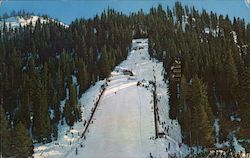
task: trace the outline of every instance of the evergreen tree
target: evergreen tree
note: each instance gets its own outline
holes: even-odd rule
[[[65,118],[66,122],[71,128],[74,124],[74,116],[73,112],[74,112],[72,108],[71,106],[70,108],[69,100],[66,100],[64,108],[64,113],[63,111]]]
[[[65,86],[64,78],[65,78],[63,74],[63,72],[61,68],[61,64],[59,64],[58,67],[56,81],[57,79],[57,85],[56,85],[59,96],[59,99],[64,99],[66,95]]]
[[[31,124],[30,115],[31,108],[30,105],[30,99],[29,94],[28,94],[25,92],[23,92],[24,97],[23,95],[22,97],[21,104],[21,106],[18,112],[17,117],[15,122],[17,122],[22,121],[25,127],[29,128]]]
[[[89,76],[87,71],[86,66],[83,60],[81,58],[79,62],[78,75],[78,79],[80,86],[80,93],[78,94],[81,94],[85,91],[89,84]]]
[[[212,124],[210,118],[212,118],[211,114],[211,108],[209,104],[208,99],[206,88],[206,87],[198,77],[194,77],[192,84],[193,83],[191,91],[191,95],[192,113],[192,125],[193,129],[192,130],[193,132],[196,137],[196,145],[211,146],[214,142],[214,138]]]
[[[44,141],[42,142],[47,142],[51,141],[50,134],[51,130],[50,125],[50,120],[48,111],[48,107],[46,91],[42,88],[41,87],[40,93],[39,102],[36,108],[38,108],[34,111],[34,115],[33,132],[34,138],[38,140],[39,142]]]
[[[78,106],[78,99],[76,93],[76,89],[74,85],[70,84],[69,87],[69,100],[66,101],[64,109],[64,113],[66,121],[66,122],[69,126],[73,126],[74,124],[74,122],[78,121],[80,118],[80,113],[81,115],[80,108]]]
[[[26,128],[20,121],[14,129],[13,134],[13,149],[12,149],[15,154],[15,156],[22,158],[24,158],[31,157],[33,153],[33,147],[32,142],[27,129]]]
[[[230,102],[230,101],[235,99],[235,91],[237,87],[239,82],[238,79],[238,73],[235,62],[234,63],[234,59],[232,55],[231,51],[230,49],[227,55],[227,59],[224,67],[225,69],[225,80],[226,88],[226,92],[229,92],[225,94],[226,100],[229,104]]]
[[[181,127],[182,134],[185,139],[184,138],[184,142],[191,145],[192,144],[191,139],[191,123],[192,125],[191,119],[192,113],[191,115],[190,100],[190,88],[184,75],[183,75],[181,79],[180,86],[180,99],[179,112],[180,110],[179,119]]]
[[[9,130],[7,119],[5,113],[5,112],[2,106],[0,104],[0,157],[3,156],[3,157],[7,157],[12,156],[11,145],[10,128]]]
[[[109,64],[110,64],[109,61],[108,55],[107,48],[108,47],[104,46],[102,54],[99,62],[99,66],[100,78],[102,79],[108,76],[111,71]]]
[[[250,117],[250,112],[249,114],[250,108],[250,79],[249,81],[250,75],[250,68],[248,67],[242,72],[240,82],[240,87],[239,92],[240,90],[239,101],[239,105],[238,109],[241,119],[242,119],[241,122],[243,129],[249,129],[250,127],[249,123]]]

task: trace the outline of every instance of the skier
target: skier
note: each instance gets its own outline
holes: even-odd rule
[[[180,141],[179,146],[180,149],[182,145],[182,144]]]
[[[150,152],[150,158],[153,158],[152,154]]]

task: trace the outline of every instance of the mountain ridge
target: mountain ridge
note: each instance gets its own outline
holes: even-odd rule
[[[52,18],[48,17],[39,16],[35,15],[30,15],[26,17],[24,16],[16,15],[18,16],[11,16],[7,18],[2,18],[4,19],[0,20],[0,29],[1,31],[4,27],[4,22],[7,28],[8,29],[12,29],[19,28],[21,26],[26,26],[30,24],[32,24],[34,27],[39,19],[41,23],[44,24],[51,22],[58,23],[66,28],[70,27],[68,25],[62,22]]]

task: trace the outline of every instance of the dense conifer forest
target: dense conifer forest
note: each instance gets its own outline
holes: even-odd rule
[[[26,157],[33,154],[33,143],[47,143],[57,139],[58,129],[58,124],[66,124],[70,127],[76,122],[81,120],[81,111],[79,107],[78,100],[85,91],[97,81],[105,79],[116,66],[127,57],[132,38],[149,38],[149,51],[152,58],[156,58],[164,63],[166,82],[169,82],[170,108],[170,117],[180,122],[184,143],[193,146],[213,147],[215,143],[220,143],[232,139],[232,134],[242,141],[243,146],[249,151],[250,147],[244,140],[250,139],[249,130],[250,112],[250,47],[250,24],[246,23],[244,19],[236,18],[230,20],[228,16],[218,15],[212,12],[208,13],[204,9],[200,12],[193,7],[183,6],[178,1],[173,9],[164,8],[160,5],[156,8],[151,8],[148,14],[141,11],[127,15],[123,14],[112,9],[108,9],[90,19],[77,19],[67,28],[55,22],[41,23],[39,19],[35,26],[30,25],[13,29],[4,26],[0,33],[0,70],[0,95],[1,99],[0,116],[1,153],[5,157],[11,156]],[[180,58],[182,63],[182,75],[180,83],[172,80],[170,67],[176,58]],[[219,120],[220,131],[218,141],[213,127],[215,120]],[[62,108],[60,102],[66,99],[66,105]]]

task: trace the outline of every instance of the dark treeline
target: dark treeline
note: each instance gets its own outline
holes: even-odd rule
[[[249,139],[250,103],[249,97],[250,93],[250,53],[249,49],[250,41],[250,24],[246,24],[244,19],[236,18],[231,22],[228,16],[216,15],[216,13],[207,13],[204,9],[200,13],[194,8],[182,7],[181,3],[176,3],[173,12],[168,7],[165,11],[160,5],[158,8],[152,8],[148,16],[150,23],[147,23],[148,27],[148,35],[150,42],[150,51],[151,55],[164,62],[164,66],[167,73],[166,78],[169,82],[170,106],[170,118],[179,120],[181,126],[184,142],[190,145],[212,147],[215,142],[215,131],[213,125],[216,117],[219,120],[220,129],[219,134],[219,143],[232,139],[230,132],[235,131],[235,135],[240,139]],[[181,82],[177,83],[172,80],[170,68],[176,58],[180,58],[182,62],[182,75]],[[249,149],[249,144],[242,144]]]
[[[51,22],[42,25],[39,19],[35,26],[30,25],[13,30],[9,29],[5,26],[1,32],[0,47],[1,72],[0,77],[1,115],[1,155],[6,156],[10,156],[25,157],[31,154],[33,149],[32,142],[49,142],[57,138],[58,132],[58,125],[67,123],[70,126],[81,119],[81,111],[77,100],[86,89],[97,81],[108,76],[115,65],[119,63],[127,57],[127,53],[132,39],[132,33],[129,28],[128,19],[125,15],[110,9],[90,20],[81,19],[77,19],[67,28],[57,23]],[[65,106],[61,107],[60,102],[66,98]],[[17,134],[16,128],[23,131]],[[19,135],[22,140],[17,141]],[[76,77],[78,86],[74,81]]]
[[[57,138],[58,125],[66,123],[70,126],[81,119],[81,111],[77,100],[85,90],[97,81],[108,76],[112,69],[123,60],[126,59],[132,38],[138,38],[145,37],[149,38],[149,51],[151,56],[163,61],[166,72],[166,78],[169,82],[170,108],[170,118],[179,120],[182,130],[183,139],[185,143],[194,146],[212,147],[215,142],[215,131],[213,127],[215,118],[219,119],[220,130],[219,137],[220,142],[226,141],[230,132],[234,130],[238,138],[249,139],[249,132],[250,110],[250,85],[249,81],[250,73],[250,55],[249,51],[250,37],[250,25],[245,23],[243,19],[235,18],[232,22],[227,16],[217,15],[212,12],[208,14],[205,10],[198,12],[195,8],[183,7],[178,1],[173,9],[164,8],[160,5],[156,8],[151,8],[148,15],[141,10],[128,16],[110,9],[109,9],[91,19],[77,19],[67,28],[57,23],[51,22],[43,24],[38,20],[35,27],[30,25],[13,30],[8,30],[6,26],[1,31],[0,48],[1,72],[0,77],[1,115],[1,147],[1,153],[5,156],[17,155],[22,158],[33,153],[32,142],[49,142]],[[177,84],[171,80],[170,68],[176,56],[182,59],[182,75],[181,82]],[[21,141],[11,141],[10,137],[14,138],[19,136]],[[61,107],[60,102],[65,99],[65,106]],[[234,41],[234,31],[237,36],[237,42]],[[21,130],[17,136],[15,129]],[[73,82],[76,77],[78,85]],[[22,142],[23,146],[19,146],[18,142]]]
[[[0,15],[0,20],[6,20],[7,18],[19,16],[26,18],[28,18],[32,15],[34,15],[34,13],[25,12],[24,10],[20,11],[17,11],[19,12],[13,11],[9,14],[7,13],[2,14],[4,15]]]

